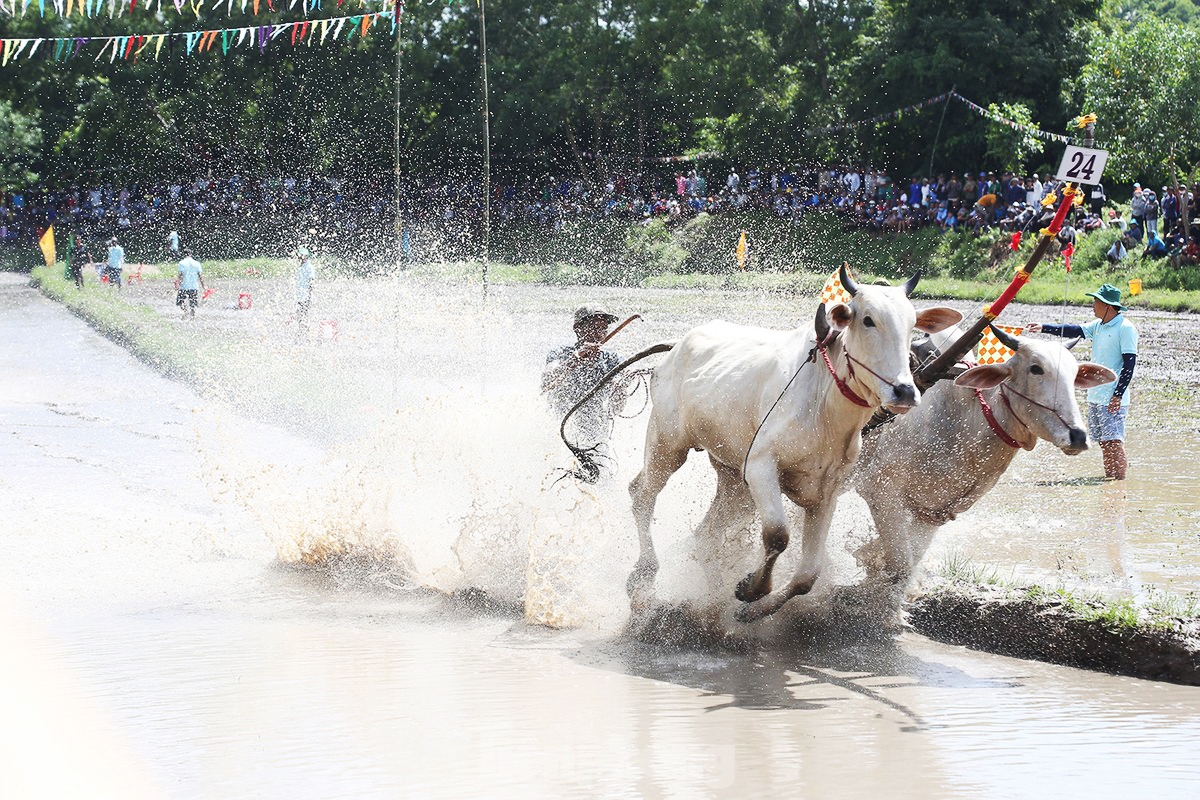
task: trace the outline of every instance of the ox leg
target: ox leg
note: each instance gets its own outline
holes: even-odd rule
[[[871,506],[871,513],[876,524],[877,540],[864,546],[861,552],[875,551],[877,558],[871,559],[865,566],[869,577],[885,581],[897,583],[906,582],[913,562],[911,554],[910,535],[911,518],[907,510],[898,506],[892,501],[883,503],[879,507]]]
[[[640,553],[637,561],[627,581],[627,593],[631,596],[650,585],[658,569],[658,563],[651,534],[651,526],[657,497],[670,478],[686,461],[688,450],[671,447],[654,433],[653,420],[647,438],[646,458],[643,469],[629,485],[632,502],[632,509],[638,532]]]
[[[746,480],[752,498],[762,520],[762,538],[765,550],[763,563],[758,569],[748,574],[736,585],[735,594],[736,599],[749,603],[758,600],[771,592],[773,566],[778,557],[786,548],[790,539],[776,465],[767,461],[748,466]]]
[[[752,521],[753,503],[739,472],[718,462],[710,457],[710,461],[717,475],[716,493],[704,518],[693,534],[694,541],[693,552],[707,576],[710,587],[719,586],[721,559],[728,545],[728,538],[742,529],[748,520]]]
[[[908,564],[909,570],[905,580],[905,589],[911,581],[932,542],[932,540],[941,526],[915,520],[910,527],[908,536],[909,544],[909,560]]]
[[[805,509],[803,554],[795,576],[783,590],[768,595],[739,609],[736,616],[741,622],[751,622],[776,613],[790,598],[810,592],[818,577],[823,560],[825,541],[836,504],[834,499]]]

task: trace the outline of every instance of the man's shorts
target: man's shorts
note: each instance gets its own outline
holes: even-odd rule
[[[186,300],[193,308],[198,307],[198,290],[192,289],[194,290],[180,290],[177,296],[176,305],[182,308]]]
[[[106,266],[104,269],[104,275],[108,277],[109,282],[121,287],[122,269]]]
[[[1128,406],[1122,406],[1119,411],[1114,413],[1109,411],[1107,404],[1088,403],[1088,427],[1093,440],[1100,442],[1125,441],[1125,424]]]

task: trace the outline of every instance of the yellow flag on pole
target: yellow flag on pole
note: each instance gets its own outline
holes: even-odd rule
[[[984,329],[983,336],[977,347],[977,364],[982,365],[1004,363],[1013,356],[1016,352],[1002,345],[992,331],[990,327]],[[1024,327],[1002,326],[996,325],[1000,329],[1013,336],[1021,336]]]
[[[42,252],[47,266],[52,268],[56,261],[56,256],[53,226],[51,225],[46,230],[39,239],[39,246]]]
[[[747,232],[743,229],[740,234],[736,249],[736,256],[738,264],[740,270],[744,270],[747,258]]]
[[[849,304],[851,300],[851,296],[842,286],[839,274],[839,270],[835,270],[831,275],[821,293],[820,300],[821,304],[840,303]],[[847,273],[853,280],[854,274],[846,264]]]

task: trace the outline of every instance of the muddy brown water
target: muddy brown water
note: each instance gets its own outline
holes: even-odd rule
[[[774,640],[746,653],[654,646],[621,635],[626,609],[620,587],[633,556],[617,486],[586,492],[546,481],[562,459],[526,386],[548,346],[564,338],[566,312],[585,298],[649,317],[625,344],[629,350],[710,316],[786,322],[793,309],[780,297],[706,296],[700,302],[669,294],[497,287],[484,308],[473,291],[440,285],[325,283],[313,319],[338,319],[338,341],[294,343],[287,331],[287,286],[257,286],[253,315],[212,306],[192,329],[196,347],[219,350],[222,392],[199,392],[160,376],[18,281],[0,275],[0,422],[6,556],[0,563],[0,707],[5,708],[0,796],[225,797],[738,797],[765,792],[785,796],[909,797],[1192,796],[1200,778],[1198,690],[985,655],[906,634],[894,642]],[[1131,441],[1135,468],[1154,475],[1125,488],[1125,527],[1071,538],[1096,522],[1098,456],[1028,453],[971,525],[944,532],[943,552],[961,546],[998,567],[1081,580],[1120,570],[1119,582],[1195,587],[1197,507],[1187,505],[1189,423],[1147,416]],[[663,502],[664,592],[686,581],[666,567],[708,500],[704,472],[688,466]],[[515,585],[537,585],[541,614],[570,625],[555,628],[463,606],[419,587],[452,590],[485,583],[498,595]],[[318,570],[298,563],[299,554],[350,546],[372,555],[365,566]],[[637,420],[617,434],[623,474],[636,468]],[[269,357],[252,362],[220,337],[228,333]],[[840,517],[846,539],[865,526],[852,504]],[[170,301],[135,286],[132,296],[168,311]],[[272,404],[254,382],[268,380],[289,402]],[[402,310],[398,343],[390,319],[398,301]],[[834,560],[842,579],[855,577],[846,559]],[[1162,439],[1183,443],[1155,460]],[[1141,524],[1147,512],[1177,527]],[[332,400],[314,374],[337,383]]]

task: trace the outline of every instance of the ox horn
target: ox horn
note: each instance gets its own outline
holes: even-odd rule
[[[815,327],[816,341],[819,343],[824,342],[829,335],[830,329],[826,316],[824,303],[818,303],[815,319]]]
[[[911,297],[921,277],[922,273],[919,268],[903,285],[903,288],[906,296]]]
[[[1073,350],[1082,340],[1080,337],[1076,337],[1065,343],[1064,347],[1069,351]]]
[[[859,288],[858,284],[849,276],[848,269],[848,263],[844,262],[839,269],[839,278],[842,286],[852,297],[857,295]]]
[[[1016,352],[1020,347],[1020,343],[1017,337],[1013,336],[994,325],[989,325],[989,327],[997,339],[1003,346]]]

